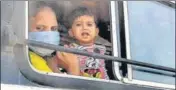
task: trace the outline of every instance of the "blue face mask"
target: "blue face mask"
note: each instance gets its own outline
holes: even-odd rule
[[[55,31],[43,31],[41,32],[29,32],[29,40],[33,40],[46,43],[57,45],[59,45],[60,40],[60,36],[59,32]],[[29,46],[30,48],[31,49],[35,52],[42,56],[52,55],[50,54],[53,52],[55,51],[53,50],[52,50],[44,48],[37,47],[29,45],[31,46]]]

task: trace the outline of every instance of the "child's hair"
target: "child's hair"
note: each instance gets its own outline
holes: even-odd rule
[[[94,20],[97,27],[97,22],[98,24],[97,19],[94,13],[89,9],[85,7],[81,6],[77,8],[70,12],[72,13],[68,14],[67,19],[67,26],[66,24],[67,28],[71,28],[73,23],[75,19],[79,17],[84,15],[93,16],[94,18]]]

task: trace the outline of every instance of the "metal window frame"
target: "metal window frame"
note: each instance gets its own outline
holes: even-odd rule
[[[126,54],[127,52],[126,57],[127,59],[131,59],[131,54],[130,51],[131,53],[130,48],[130,44],[129,31],[128,17],[128,10],[127,5],[127,1],[123,1],[124,17],[124,22],[125,36],[126,50]],[[127,76],[129,80],[132,80],[132,76],[133,78],[132,73],[132,66],[129,64],[127,64]]]
[[[170,1],[170,2],[175,4],[175,1]]]
[[[18,66],[21,73],[21,74],[29,80],[43,85],[56,87],[61,88],[80,89],[102,89],[100,90],[115,89],[124,90],[129,89],[142,90],[140,89],[151,90],[151,89],[155,90],[155,88],[148,87],[142,86],[128,85],[118,81],[106,80],[92,78],[77,76],[54,73],[51,73],[39,71],[32,66],[29,59],[28,44],[24,44],[27,39],[28,39],[28,1],[15,1],[15,6],[13,14],[13,28],[17,38],[17,42],[14,47],[14,55],[15,55],[14,59],[16,62],[17,66]],[[15,21],[19,21],[18,18],[23,18],[18,23]],[[23,19],[24,17],[24,21]]]
[[[175,1],[156,1],[167,6],[172,7],[170,8],[175,8]]]
[[[117,5],[118,5],[116,1],[111,1],[111,5],[110,3],[111,9],[110,7],[111,11],[111,25],[112,29],[111,33],[113,48],[113,56],[119,57],[120,50],[119,49],[119,42],[118,41],[120,40],[117,40],[117,37],[120,37],[119,32],[118,34],[119,30],[117,27],[118,25],[119,27],[119,21],[118,23],[119,20],[117,15],[118,11],[119,10],[115,10],[117,9]],[[119,64],[121,63],[117,62],[113,62],[112,66],[113,68],[113,73],[115,77],[117,80],[121,80],[122,78],[121,74],[120,73]]]
[[[74,86],[80,86],[80,88],[84,88],[85,87],[78,85],[81,83],[77,84],[73,82],[77,81],[86,84],[90,84],[90,81],[95,81],[95,83],[105,82],[103,83],[111,82],[108,80],[96,79],[92,78],[82,77],[80,76],[66,75],[54,73],[50,73],[39,71],[32,66],[29,59],[28,46],[23,44],[28,37],[28,1],[22,1],[19,3],[24,3],[24,8],[25,8],[24,12],[26,13],[21,13],[25,15],[25,17],[20,17],[25,19],[23,23],[25,23],[25,26],[24,26],[19,29],[23,32],[20,33],[23,35],[17,35],[18,37],[18,44],[15,45],[14,48],[15,59],[17,63],[22,74],[27,78],[32,81],[46,85],[54,86],[63,87],[69,88],[68,83],[70,83],[72,82],[73,87],[70,84],[71,88],[76,88]],[[63,82],[61,83],[55,83],[57,78],[58,82],[60,80]],[[16,26],[21,26],[19,25],[13,25]],[[22,7],[17,7],[20,8]],[[120,82],[115,82],[118,83]]]
[[[175,89],[175,85],[167,84],[160,83],[149,81],[140,80],[134,79],[133,78],[132,71],[133,73],[132,66],[131,64],[127,64],[128,75],[127,78],[123,78],[124,82],[127,83],[142,85],[154,86],[155,87],[160,87],[164,88]],[[128,19],[129,21],[128,16],[128,4],[127,2],[129,1],[123,1],[124,15],[125,29],[126,46],[127,59],[129,59],[130,61],[131,57],[130,45],[129,30],[129,24]]]
[[[122,82],[110,80],[105,80],[92,78],[77,76],[54,73],[51,73],[39,71],[34,68],[31,64],[29,59],[28,44],[25,44],[25,43],[28,38],[28,1],[15,1],[16,7],[14,8],[13,17],[13,27],[14,31],[16,34],[17,38],[17,42],[15,46],[14,47],[14,52],[15,58],[14,58],[20,71],[24,77],[33,82],[36,82],[44,85],[62,88],[81,89],[79,88],[94,89],[121,89],[119,90],[128,89],[132,89],[139,90],[143,89],[148,90],[155,89],[155,87],[151,87],[136,85],[132,85],[125,84]],[[22,19],[17,24],[16,22],[19,18],[24,18],[24,20]],[[21,13],[21,12],[25,12],[26,13]],[[120,60],[118,61],[122,61],[124,60]],[[139,65],[141,64],[137,64],[135,65]],[[43,45],[42,43],[41,45]],[[135,63],[137,63],[136,61]],[[108,88],[107,86],[108,84]]]

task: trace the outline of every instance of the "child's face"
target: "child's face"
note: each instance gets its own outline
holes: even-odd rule
[[[69,31],[70,36],[74,37],[77,41],[78,40],[81,45],[89,45],[94,44],[95,39],[99,32],[98,28],[96,26],[95,21],[93,16],[85,15],[79,17],[74,20],[71,28]]]

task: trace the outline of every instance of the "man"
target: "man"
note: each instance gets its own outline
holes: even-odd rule
[[[60,36],[58,30],[58,25],[56,15],[54,11],[49,6],[45,5],[40,5],[35,11],[31,17],[30,15],[30,21],[29,38],[31,40],[33,40],[42,42],[57,45],[59,45],[60,40]],[[53,59],[58,59],[53,56],[50,54],[54,52],[54,50],[49,50],[49,49],[32,46],[30,44],[29,49],[30,50],[29,52],[31,63],[37,70],[47,72],[55,72],[60,73],[60,72],[55,63],[50,61],[53,61]],[[68,71],[68,73],[75,75],[78,75],[79,67],[77,58],[75,55],[67,53],[65,53],[61,56],[62,60],[60,60],[61,65],[59,66],[68,66],[66,67],[61,67],[64,68]],[[77,66],[73,66],[70,62],[70,60],[75,61],[75,62]],[[46,61],[44,57],[52,57],[48,60]],[[63,61],[65,62],[62,62]]]

